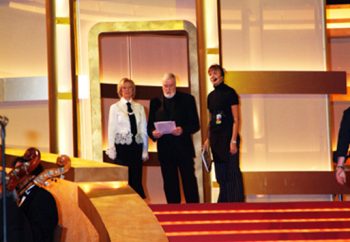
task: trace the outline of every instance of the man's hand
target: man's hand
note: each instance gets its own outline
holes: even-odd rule
[[[161,138],[163,134],[160,132],[156,130],[152,131],[152,133],[153,137],[157,139]]]
[[[178,126],[172,131],[172,135],[176,136],[180,136],[183,132],[183,129],[179,126]]]

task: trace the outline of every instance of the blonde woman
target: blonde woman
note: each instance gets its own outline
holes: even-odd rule
[[[136,90],[134,82],[127,78],[122,78],[117,87],[117,92],[120,98],[121,99],[112,105],[111,106],[109,111],[108,128],[108,148],[106,152],[109,158],[115,161],[116,163],[128,166],[128,183],[142,198],[146,198],[142,184],[142,162],[148,159],[148,149],[147,126],[145,111],[143,106],[133,100]]]

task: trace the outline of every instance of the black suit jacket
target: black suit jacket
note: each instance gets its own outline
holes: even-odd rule
[[[336,154],[337,158],[338,156],[342,156],[346,157],[348,153],[348,150],[350,142],[350,108],[349,108],[344,111],[340,127],[338,135],[338,141]]]
[[[8,191],[6,200],[7,230],[7,241],[12,242],[33,242],[31,229],[29,222],[27,218],[24,214],[18,207],[16,203]],[[0,241],[2,241],[3,237],[3,203],[2,198],[0,193]]]
[[[151,132],[155,130],[154,122],[161,121],[176,121],[176,126],[180,126],[183,130],[182,136],[175,136],[167,133],[157,140],[158,160],[165,160],[177,157],[186,159],[195,157],[195,151],[192,139],[192,135],[200,129],[199,120],[195,100],[193,96],[189,94],[177,92],[173,98],[173,104],[171,110],[166,109],[164,103],[165,97],[152,99],[150,103],[150,108],[147,131],[149,136],[152,140],[156,141]]]
[[[58,212],[55,200],[51,193],[43,188],[36,186],[34,186],[29,193],[23,203],[20,207],[28,219],[30,224],[33,236],[33,241],[47,242],[51,242],[54,237],[54,232],[56,227],[58,223]]]

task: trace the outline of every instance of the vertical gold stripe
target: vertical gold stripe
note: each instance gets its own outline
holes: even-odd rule
[[[69,13],[71,21],[70,22],[70,39],[71,53],[70,51],[71,59],[71,75],[72,97],[72,119],[73,128],[72,126],[73,132],[73,153],[75,157],[79,156],[79,145],[80,141],[79,137],[79,123],[78,88],[78,76],[77,74],[78,60],[76,57],[78,56],[77,51],[77,37],[76,10],[77,12],[76,5],[76,0],[69,0]]]

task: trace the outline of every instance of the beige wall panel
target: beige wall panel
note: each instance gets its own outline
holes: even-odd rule
[[[309,80],[294,78],[284,78],[285,71],[322,71],[326,70],[324,7],[323,1],[306,0],[284,1],[273,0],[259,1],[236,1],[222,0],[221,4],[222,44],[223,66],[231,73],[238,71],[273,71],[275,75],[267,76],[268,81],[259,84],[259,78],[246,85],[251,85],[254,95],[247,95],[249,91],[239,92],[240,88],[245,86],[244,80],[233,80],[231,86],[237,85],[237,90],[241,97],[242,123],[242,169],[246,171],[273,170],[327,170],[331,168],[328,97],[324,93],[329,93],[328,86],[333,87],[331,80],[319,86],[321,81],[318,77],[314,84]],[[301,95],[297,93],[316,93],[311,95]],[[324,87],[324,92],[320,91],[320,87]],[[280,76],[278,71],[284,71]]]
[[[17,148],[27,148],[32,146],[38,148],[43,151],[49,151],[49,123],[48,106],[47,101],[32,101],[30,102],[14,102],[0,103],[0,114],[9,117],[9,122],[6,128],[6,147]]]

